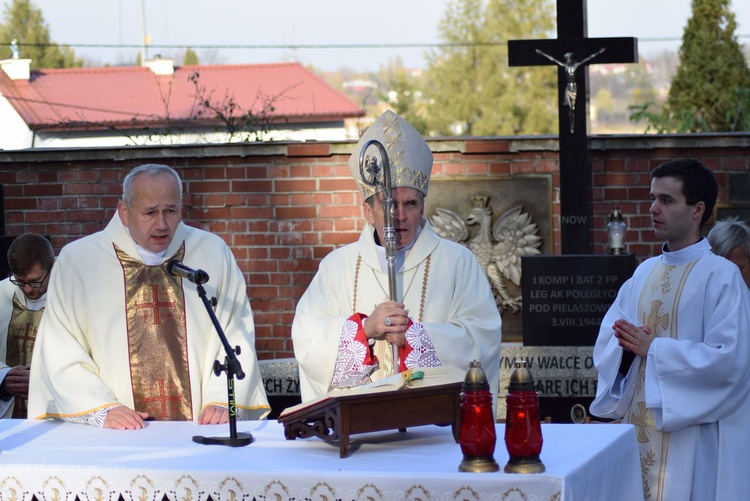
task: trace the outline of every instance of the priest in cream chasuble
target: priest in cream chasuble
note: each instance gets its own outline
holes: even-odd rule
[[[210,279],[203,285],[207,298],[216,298],[214,312],[230,346],[240,346],[238,359],[247,376],[234,382],[237,419],[260,419],[270,412],[254,347],[254,325],[245,280],[228,246],[219,236],[181,223],[181,187],[177,173],[164,165],[147,165],[136,168],[125,178],[123,200],[105,229],[63,247],[51,275],[49,299],[34,349],[29,396],[29,418],[54,418],[119,429],[137,429],[147,426],[143,419],[193,420],[207,425],[228,419],[227,377],[213,374],[214,361],[225,359],[224,348],[194,283],[167,273],[166,266],[173,259],[181,259],[186,267],[205,270]],[[128,181],[132,174],[135,194],[127,205]]]
[[[349,160],[349,166],[362,197],[366,222],[358,241],[334,250],[321,261],[319,269],[297,306],[292,326],[295,356],[299,364],[301,397],[305,402],[335,389],[356,387],[408,369],[444,366],[466,371],[473,360],[479,360],[487,376],[493,396],[493,407],[497,409],[502,321],[484,270],[468,248],[439,236],[424,217],[424,199],[427,195],[433,161],[431,150],[416,128],[388,109],[362,135]],[[382,167],[377,185],[371,185],[360,175],[359,162],[362,150],[372,140],[382,145],[390,162],[395,242],[395,298],[389,298],[390,274],[387,265],[383,173],[385,162],[377,148],[371,151],[370,161]],[[394,346],[396,346],[399,364],[395,365]]]

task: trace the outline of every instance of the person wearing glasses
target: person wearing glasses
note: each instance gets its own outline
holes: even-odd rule
[[[55,258],[52,246],[46,238],[36,233],[26,233],[15,238],[8,250],[7,257],[11,275],[0,283],[0,380],[0,414],[4,418],[26,418],[31,357],[37,330],[46,305],[49,277]]]

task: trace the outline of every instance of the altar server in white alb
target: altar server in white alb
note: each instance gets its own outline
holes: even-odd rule
[[[333,251],[322,260],[317,273],[298,304],[292,327],[295,356],[299,365],[301,395],[303,402],[320,396],[335,388],[354,387],[390,375],[393,368],[392,343],[399,347],[399,371],[417,367],[448,366],[466,370],[472,360],[479,360],[488,378],[496,405],[497,399],[501,334],[501,320],[487,277],[471,251],[459,244],[440,238],[424,218],[424,198],[427,194],[432,165],[432,153],[420,134],[407,121],[387,110],[362,136],[349,160],[349,166],[363,198],[363,209],[367,222],[358,241]],[[390,164],[394,205],[396,299],[389,300],[389,277],[384,246],[383,174],[381,167],[376,188],[369,185],[360,177],[359,160],[362,145],[373,139],[382,143]],[[375,158],[379,166],[384,165],[377,147],[373,146],[366,151],[365,164]]]
[[[54,252],[51,244],[44,236],[34,233],[26,233],[16,237],[8,248],[7,257],[11,276],[0,282],[0,415],[5,418],[26,418],[31,359],[36,336],[46,304],[49,275],[55,260]]]
[[[168,262],[178,259],[187,267],[206,271],[210,279],[203,285],[208,298],[216,297],[215,314],[232,347],[240,346],[239,360],[246,375],[244,379],[235,381],[237,419],[261,419],[269,410],[254,349],[254,325],[243,276],[228,246],[216,235],[185,225],[181,220],[182,183],[178,174],[166,165],[147,164],[133,169],[123,181],[123,199],[118,203],[117,212],[104,230],[64,246],[51,276],[48,304],[37,338],[33,358],[29,404],[29,418],[55,418],[119,429],[143,429],[147,417],[159,420],[192,420],[202,424],[218,424],[228,422],[227,382],[225,373],[217,376],[211,371],[215,360],[224,361],[225,351],[193,283],[168,272]]]
[[[620,290],[615,301],[603,320],[594,351],[594,360],[598,373],[597,395],[590,409],[593,415],[621,420],[634,425],[639,446],[645,499],[661,501],[746,499],[750,490],[750,426],[747,421],[750,414],[750,321],[748,290],[737,267],[727,260],[712,253],[708,241],[701,236],[701,227],[710,217],[717,198],[717,183],[712,172],[695,159],[679,159],[662,164],[652,171],[650,216],[656,235],[665,240],[662,255],[645,260]]]

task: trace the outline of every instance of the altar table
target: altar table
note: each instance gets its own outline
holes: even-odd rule
[[[642,500],[642,484],[634,429],[629,425],[601,424],[542,424],[544,442],[541,458],[546,467],[546,473],[529,475],[502,473],[508,458],[503,441],[504,425],[497,424],[498,439],[495,457],[502,470],[496,473],[470,473],[457,471],[463,456],[448,427],[430,426],[352,436],[352,452],[348,458],[340,458],[338,448],[317,438],[285,440],[282,426],[276,421],[238,422],[237,431],[252,433],[255,442],[243,447],[196,444],[192,436],[228,437],[228,425],[202,426],[189,422],[150,422],[143,430],[119,431],[57,421],[0,420],[0,501],[29,501],[33,498],[54,501],[118,501],[119,496],[128,501],[169,500],[202,501],[207,499],[236,501],[267,500],[448,500],[563,501]]]

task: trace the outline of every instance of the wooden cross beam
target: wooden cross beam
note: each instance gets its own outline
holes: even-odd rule
[[[558,65],[558,71],[561,229],[562,254],[586,254],[590,252],[589,231],[591,224],[591,169],[588,157],[588,64],[621,63],[638,62],[637,39],[629,37],[617,38],[587,38],[586,9],[586,0],[557,0],[557,39],[523,40],[508,41],[509,66],[525,66]]]

